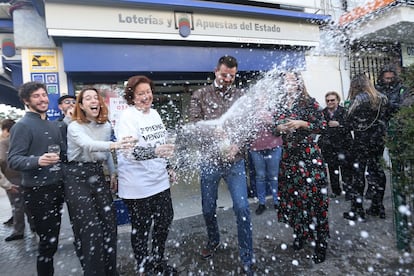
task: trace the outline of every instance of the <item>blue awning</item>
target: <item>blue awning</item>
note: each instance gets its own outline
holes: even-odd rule
[[[193,72],[212,72],[218,59],[224,55],[231,55],[237,58],[239,62],[239,71],[266,71],[271,69],[275,66],[282,66],[285,68],[305,68],[305,55],[303,50],[252,49],[244,48],[204,47],[184,46],[143,45],[123,44],[86,43],[78,42],[64,42],[62,45],[64,61],[64,69],[66,73],[77,72]]]
[[[11,19],[0,19],[0,32],[3,33],[13,33],[13,20]]]

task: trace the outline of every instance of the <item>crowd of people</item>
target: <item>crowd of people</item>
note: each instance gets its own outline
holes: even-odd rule
[[[17,122],[7,119],[2,122],[2,139],[0,143],[0,185],[6,190],[13,208],[13,218],[6,223],[13,225],[13,232],[5,241],[23,239],[26,214],[31,230],[39,236],[37,263],[38,275],[54,275],[53,257],[58,248],[62,209],[66,201],[74,236],[74,247],[85,275],[117,275],[117,225],[112,193],[116,191],[128,208],[131,221],[131,242],[138,275],[178,275],[177,269],[166,262],[165,246],[174,215],[170,189],[172,172],[168,160],[174,155],[175,145],[167,143],[165,126],[159,113],[152,108],[154,84],[147,76],[137,75],[128,79],[124,93],[128,107],[123,111],[113,130],[108,120],[108,109],[99,91],[92,87],[86,87],[76,96],[64,95],[58,101],[63,116],[56,122],[47,120],[49,100],[44,83],[28,82],[19,87],[19,95],[27,110],[25,116]],[[223,129],[211,134],[217,139],[227,139],[226,149],[219,149],[216,158],[202,160],[200,167],[201,206],[207,232],[207,240],[200,253],[202,259],[210,259],[222,246],[217,216],[218,185],[221,179],[225,181],[231,196],[237,226],[238,246],[242,272],[247,275],[254,275],[255,264],[245,159],[248,151],[254,169],[258,206],[254,214],[261,215],[266,209],[266,196],[270,193],[278,221],[288,225],[293,229],[292,244],[293,250],[300,250],[308,243],[314,247],[313,262],[318,263],[325,262],[329,236],[329,198],[345,197],[351,204],[350,210],[342,214],[346,220],[365,221],[367,215],[385,219],[386,214],[383,203],[386,180],[380,160],[383,154],[388,123],[408,95],[409,89],[403,86],[395,68],[387,66],[381,71],[376,88],[366,74],[358,74],[351,79],[347,106],[340,106],[341,98],[338,92],[330,91],[325,94],[326,108],[322,109],[317,101],[308,93],[302,75],[297,71],[282,71],[278,76],[285,106],[283,110],[262,109],[257,115],[260,119],[253,136],[241,144]],[[235,57],[225,55],[218,60],[213,83],[192,93],[189,109],[189,122],[219,119],[245,92],[234,85],[238,70],[238,63]],[[372,205],[365,210],[363,204],[368,197]]]

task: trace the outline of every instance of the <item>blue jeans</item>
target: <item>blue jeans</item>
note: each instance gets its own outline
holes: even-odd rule
[[[279,166],[281,158],[282,151],[282,147],[276,147],[276,148],[257,151],[251,151],[251,156],[255,170],[256,178],[256,182],[257,196],[260,204],[265,204],[266,198],[266,193],[267,183],[269,183],[272,190],[271,190],[274,202],[274,204],[278,205],[278,180]]]
[[[247,194],[247,185],[245,167],[245,163],[244,159],[228,165],[222,165],[202,164],[201,169],[201,184],[202,210],[207,228],[209,244],[216,244],[220,242],[220,237],[216,214],[218,194],[218,187],[220,179],[223,178],[227,184],[233,203],[233,207],[237,220],[237,225],[239,249],[240,259],[244,265],[251,265],[253,257],[252,227],[250,215],[250,211]]]

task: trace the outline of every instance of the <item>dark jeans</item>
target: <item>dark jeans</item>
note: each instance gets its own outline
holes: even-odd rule
[[[75,238],[75,249],[84,271],[84,275],[118,275],[116,266],[117,236],[116,211],[112,203],[113,201],[109,185],[105,180],[102,164],[96,163],[79,163],[71,162],[64,165],[64,171],[66,176],[70,176],[65,181],[65,197]]]
[[[130,214],[132,227],[131,232],[131,243],[135,256],[139,270],[147,271],[149,263],[160,264],[164,258],[165,245],[173,218],[173,208],[171,198],[170,189],[167,190],[146,198],[138,199],[123,199],[128,208]],[[153,223],[151,254],[148,253],[148,238],[150,234],[150,230],[152,223]]]
[[[37,266],[37,272],[39,276],[48,276],[54,274],[53,257],[57,250],[60,230],[62,209],[64,200],[64,195],[63,186],[60,182],[55,185],[51,185],[38,187],[25,187],[23,191],[26,207],[31,212],[36,232],[40,239],[38,247]]]
[[[201,165],[200,183],[201,187],[202,205],[202,210],[206,226],[207,226],[208,242],[213,245],[220,243],[220,235],[216,212],[218,195],[218,186],[222,177],[226,183],[233,202],[233,209],[236,217],[240,259],[244,265],[250,266],[253,261],[253,252],[252,229],[249,204],[247,196],[247,188],[245,164],[244,159],[234,163],[228,164],[217,165],[209,163],[205,163]]]

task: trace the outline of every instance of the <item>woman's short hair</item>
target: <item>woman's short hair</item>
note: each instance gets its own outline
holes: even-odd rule
[[[135,89],[138,85],[142,83],[146,83],[150,85],[151,90],[154,92],[154,84],[152,80],[145,76],[141,75],[137,75],[129,78],[126,85],[124,93],[124,97],[127,102],[128,105],[134,105],[134,95]]]

